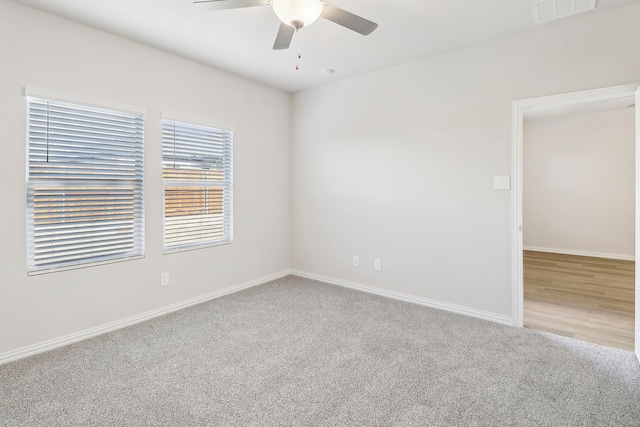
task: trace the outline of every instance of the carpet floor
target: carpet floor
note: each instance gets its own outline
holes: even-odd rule
[[[522,328],[513,328],[301,278],[290,276],[253,288],[69,346],[0,366],[0,426],[15,426],[443,426],[640,426],[640,366],[633,353]]]

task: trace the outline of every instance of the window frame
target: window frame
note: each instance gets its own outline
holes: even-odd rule
[[[141,259],[145,257],[145,237],[146,233],[145,220],[145,147],[146,110],[85,98],[69,96],[46,91],[25,88],[26,132],[25,186],[26,196],[25,204],[26,228],[26,259],[27,275],[31,276],[70,270],[87,268],[95,266]],[[138,122],[135,132],[136,140],[130,147],[137,153],[134,163],[135,176],[127,183],[123,184],[122,188],[131,190],[131,232],[132,251],[87,257],[90,251],[81,252],[76,259],[60,260],[38,263],[36,259],[37,244],[36,239],[36,193],[43,183],[51,184],[51,188],[72,188],[76,191],[94,191],[98,188],[117,188],[113,181],[123,180],[122,176],[117,176],[107,184],[88,180],[73,180],[51,177],[43,179],[36,177],[31,164],[33,151],[38,143],[32,141],[32,127],[36,127],[38,120],[32,120],[32,102],[45,102],[54,104],[59,108],[66,106],[95,115],[112,113],[127,118],[133,122]],[[84,237],[77,233],[73,238],[78,239]],[[63,162],[61,170],[70,167]],[[46,134],[48,139],[51,133],[48,128]],[[49,110],[46,117],[50,117],[53,113]],[[95,120],[91,125],[96,126]],[[79,163],[84,166],[88,163]]]
[[[233,184],[234,162],[234,131],[232,127],[199,122],[182,118],[177,118],[170,116],[163,116],[161,123],[162,139],[162,223],[163,229],[162,242],[164,255],[213,247],[227,245],[234,242],[234,197]],[[228,153],[228,170],[223,170],[229,177],[222,182],[186,180],[166,179],[164,174],[165,170],[165,125],[170,123],[178,124],[184,127],[223,133],[227,134],[229,139],[228,144],[225,149]],[[222,239],[180,244],[172,246],[167,246],[167,204],[166,199],[168,187],[193,188],[203,189],[216,188],[222,189],[223,197],[222,201],[223,210],[222,214],[224,231]]]

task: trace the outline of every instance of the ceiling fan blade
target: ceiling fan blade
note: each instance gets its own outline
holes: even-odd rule
[[[294,28],[288,25],[281,22],[273,47],[273,50],[281,50],[288,49],[290,45],[292,39],[295,32]]]
[[[264,6],[268,5],[268,0],[197,0],[193,2],[194,6],[202,10],[220,10],[241,8],[259,6]]]
[[[377,28],[378,24],[351,13],[330,4],[325,4],[321,14],[322,17],[326,19],[363,35],[367,35],[374,31]]]

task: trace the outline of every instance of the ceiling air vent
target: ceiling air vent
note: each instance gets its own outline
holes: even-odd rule
[[[570,16],[594,9],[595,8],[596,0],[541,0],[533,3],[533,10],[535,23],[538,24]]]

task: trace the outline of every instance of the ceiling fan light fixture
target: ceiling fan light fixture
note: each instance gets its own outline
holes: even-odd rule
[[[318,0],[273,0],[272,5],[274,11],[277,17],[284,23],[298,29],[311,24],[316,21],[321,14],[323,9],[322,3]]]

